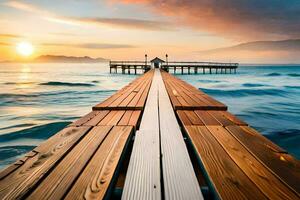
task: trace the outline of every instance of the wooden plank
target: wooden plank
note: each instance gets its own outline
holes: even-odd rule
[[[164,191],[165,199],[170,199],[174,200],[179,199],[203,199],[199,184],[196,177],[181,131],[176,119],[176,117],[171,104],[160,73],[158,74],[159,96],[159,113],[160,127],[161,145],[162,163],[162,167],[164,186]]]
[[[226,111],[221,111],[221,112],[227,119],[231,120],[234,124],[242,126],[247,126],[248,124],[238,118],[230,113]]]
[[[84,123],[84,125],[91,126],[96,126],[109,112],[108,110],[105,110],[101,111],[96,111],[99,113],[88,121],[89,122]]]
[[[243,172],[239,167],[229,156],[205,126],[184,126],[185,129],[194,147],[203,168],[206,174],[206,177],[210,183],[213,187],[217,196],[221,199],[263,199],[267,199],[263,194],[256,186]]]
[[[94,155],[89,163],[73,185],[64,199],[104,199],[104,197],[108,195],[107,193],[114,175],[120,159],[125,147],[132,132],[132,126],[115,126],[110,132]]]
[[[183,125],[192,125],[192,123],[186,115],[184,111],[182,110],[178,110],[177,113],[178,116]]]
[[[273,143],[250,127],[230,126],[225,127],[241,144],[267,167],[284,182],[296,192],[299,194],[300,192],[300,162],[287,153],[287,152]]]
[[[218,121],[219,121],[221,125],[226,126],[235,125],[235,123],[228,119],[219,111],[208,111],[208,113],[212,116]]]
[[[241,169],[249,178],[253,182],[254,182],[259,189],[270,199],[288,199],[292,200],[300,198],[296,193],[284,184],[272,173],[261,163],[241,144],[223,127],[219,126],[209,126],[207,127],[212,134],[225,150],[231,158]]]
[[[130,102],[131,101],[132,101],[135,96],[136,96],[137,92],[133,91],[118,105],[116,106],[119,107],[123,107],[121,108],[127,107],[127,106]]]
[[[7,176],[12,173],[21,166],[29,159],[37,155],[39,153],[33,150],[29,152],[26,155],[19,159],[14,163],[11,165],[10,165],[2,170],[1,169],[0,176],[0,180],[4,179]]]
[[[118,125],[128,125],[128,123],[130,119],[133,112],[132,110],[129,110],[125,111],[125,113],[118,123]]]
[[[156,70],[155,72],[147,100],[140,126],[140,130],[136,132],[134,143],[127,172],[124,186],[122,196],[122,200],[129,199],[137,200],[144,199],[162,199],[161,195],[160,172],[160,154],[159,131],[158,97],[157,72]]]
[[[45,176],[65,154],[87,133],[90,127],[86,126],[79,127],[68,127],[59,132],[46,141],[42,144],[33,150],[39,153],[35,156],[29,159],[20,167],[12,173],[0,181],[0,199],[14,199],[23,197],[27,192],[35,186],[35,184]]]
[[[128,107],[128,106],[124,104],[128,104],[134,97],[137,92],[138,91],[146,84],[148,80],[151,80],[153,73],[154,72],[150,71],[148,72],[142,76],[136,79],[132,82],[107,99],[93,107],[93,110],[104,110],[123,109],[132,109],[132,107]],[[141,109],[141,107],[137,107],[139,108],[134,108],[137,109]],[[123,104],[121,103],[124,102]]]
[[[194,111],[184,111],[186,115],[189,119],[193,125],[204,125],[203,121],[198,117]]]
[[[138,111],[133,111],[133,112],[128,123],[128,125],[130,125],[136,127],[138,125],[138,121],[141,115],[141,111],[137,110]]]
[[[128,107],[135,107],[137,103],[141,97],[143,93],[145,90],[149,91],[149,85],[151,84],[151,80],[149,80],[142,86],[144,87],[140,89],[135,96],[130,102],[128,105]]]
[[[195,110],[195,112],[198,116],[203,122],[206,125],[221,125],[221,123],[219,122],[212,116],[206,111],[200,110]]]
[[[96,126],[78,143],[54,169],[38,186],[29,196],[27,199],[61,199],[69,189],[78,176],[90,159],[91,157],[98,148],[106,136],[109,132],[113,126]]]
[[[110,113],[97,125],[117,125],[120,119],[121,119],[125,112],[124,110],[119,111],[119,110],[117,111],[110,111]]]
[[[98,111],[93,111],[80,118],[74,122],[69,125],[70,126],[80,126],[87,122],[98,114]]]

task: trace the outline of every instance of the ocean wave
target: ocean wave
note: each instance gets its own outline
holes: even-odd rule
[[[204,92],[210,95],[217,96],[224,96],[237,97],[256,96],[261,96],[265,95],[274,96],[285,96],[287,92],[287,91],[282,90],[278,89],[244,89],[228,90],[216,89],[198,88],[200,89]]]
[[[0,147],[0,157],[2,160],[6,160],[10,158],[15,158],[15,157],[28,152],[35,148],[37,146],[29,145],[13,145],[11,146],[4,146]]]
[[[281,76],[281,74],[279,73],[275,73],[277,72],[273,73],[266,74],[266,76]]]
[[[225,82],[225,81],[211,80],[198,80],[198,82],[207,83],[214,83]]]
[[[292,89],[300,89],[300,86],[284,86],[285,88]]]
[[[1,99],[12,98],[30,98],[46,96],[51,96],[66,95],[75,94],[73,95],[88,94],[99,94],[112,93],[118,91],[116,90],[102,90],[84,91],[74,91],[68,90],[70,91],[60,91],[42,92],[25,94],[21,93],[22,94],[14,93],[0,93],[0,101]]]
[[[289,75],[287,76],[296,77],[300,77],[300,74],[296,73],[291,73],[286,75]]]
[[[247,83],[243,84],[244,87],[260,87],[267,86],[269,85],[261,84]]]
[[[36,84],[36,82],[35,82],[7,82],[3,84],[8,85],[26,85],[29,84],[27,85]]]
[[[39,85],[55,86],[63,86],[78,87],[90,87],[95,86],[95,84],[87,83],[79,83],[65,82],[53,81],[49,81],[51,82],[40,83]]]
[[[1,135],[0,136],[0,142],[6,142],[21,139],[19,138],[34,139],[47,139],[57,132],[62,129],[70,123],[71,122],[53,122],[55,123],[50,123],[33,127],[31,128],[25,129],[18,131],[13,132]]]
[[[25,123],[23,124],[18,124],[14,125],[1,128],[0,129],[0,130],[4,130],[14,128],[28,127],[36,125],[32,123]]]

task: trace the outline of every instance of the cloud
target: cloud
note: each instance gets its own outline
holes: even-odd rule
[[[0,41],[0,46],[9,46],[10,44],[9,43],[1,42]]]
[[[167,22],[148,20],[143,19],[123,18],[96,17],[77,17],[63,16],[43,9],[35,5],[17,1],[11,1],[4,3],[4,5],[15,9],[32,13],[37,14],[42,18],[48,21],[58,23],[77,26],[80,25],[93,25],[102,26],[104,25],[112,27],[131,29],[155,30],[169,30],[173,29],[172,25]]]
[[[224,34],[230,37],[243,38],[264,38],[268,37],[277,38],[290,38],[300,36],[300,0],[214,0],[120,0],[124,3],[145,4],[151,7],[155,12],[173,17],[179,25],[186,25],[204,31],[214,32],[220,34]],[[115,2],[118,0],[111,0]]]
[[[128,28],[136,29],[153,30],[172,30],[173,28],[171,24],[166,22],[162,22],[149,20],[133,19],[125,18],[99,18],[101,17],[95,18],[86,18],[83,17],[79,18],[70,18],[70,20],[73,20],[78,22],[91,24],[100,25],[108,25],[117,27]]]
[[[20,35],[12,34],[1,34],[0,32],[0,38],[8,38],[13,39],[22,37]]]
[[[130,48],[135,48],[136,46],[124,44],[116,44],[98,43],[85,43],[79,44],[57,43],[44,43],[41,45],[46,46],[57,46],[72,47],[77,48],[94,49],[113,49]]]

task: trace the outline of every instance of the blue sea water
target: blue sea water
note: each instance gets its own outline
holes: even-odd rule
[[[0,169],[13,162],[71,122],[90,111],[92,106],[108,97],[139,75],[109,74],[107,63],[98,63],[96,64],[0,64]],[[299,159],[300,155],[300,103],[300,67],[290,66],[243,66],[238,69],[238,74],[220,74],[176,75],[229,106],[229,111],[235,114],[270,139],[287,150]]]

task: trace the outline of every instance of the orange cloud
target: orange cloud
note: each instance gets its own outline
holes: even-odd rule
[[[277,39],[286,39],[299,36],[300,34],[300,4],[298,0],[281,1],[279,0],[254,0],[250,1],[236,0],[221,0],[217,1],[211,0],[120,0],[124,3],[145,4],[151,7],[156,12],[165,15],[173,17],[179,25],[186,25],[202,31],[208,31],[234,38],[249,39],[268,39],[272,38]]]

